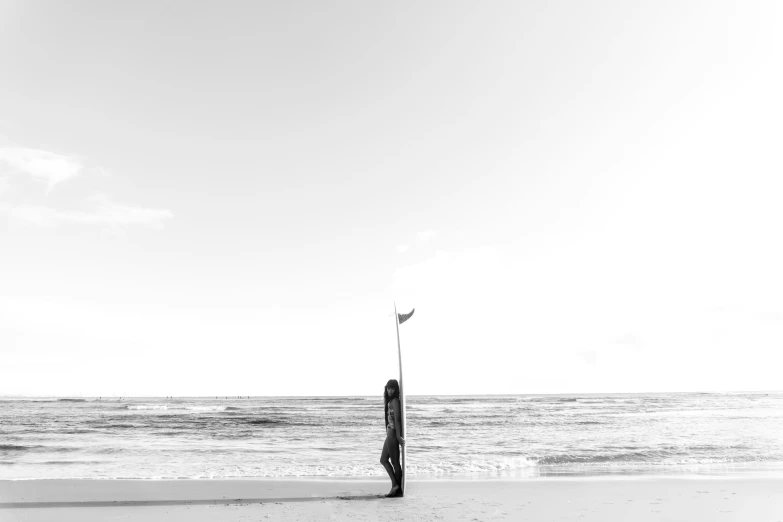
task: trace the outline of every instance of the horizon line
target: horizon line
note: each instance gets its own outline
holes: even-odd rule
[[[380,394],[364,395],[359,394],[343,395],[227,395],[223,394],[211,395],[172,395],[168,396],[154,395],[36,395],[14,394],[0,394],[0,399],[15,398],[42,398],[75,399],[120,398],[210,398],[214,397],[218,399],[253,398],[361,398],[374,397]],[[742,393],[783,393],[783,389],[776,390],[721,390],[699,391],[656,391],[634,392],[579,392],[547,393],[497,393],[475,394],[411,394],[407,397],[464,397],[515,396],[563,396],[586,395],[640,395],[663,394],[719,394]]]

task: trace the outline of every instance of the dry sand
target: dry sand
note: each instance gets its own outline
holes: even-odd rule
[[[783,479],[750,477],[692,478],[629,478],[538,479],[509,481],[493,480],[428,480],[411,482],[405,498],[388,499],[381,497],[388,489],[388,481],[370,480],[100,480],[58,480],[0,481],[0,521],[146,521],[321,521],[328,520],[365,521],[472,521],[504,520],[513,521],[706,521],[783,522]]]

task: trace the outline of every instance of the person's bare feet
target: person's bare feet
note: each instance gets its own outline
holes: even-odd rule
[[[386,496],[388,498],[390,498],[398,496],[400,492],[400,488],[399,485],[394,485]]]

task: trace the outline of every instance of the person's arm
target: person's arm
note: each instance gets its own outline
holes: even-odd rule
[[[401,436],[401,411],[400,404],[399,400],[395,398],[391,405],[393,409],[395,422],[395,431],[397,435],[397,439],[399,444],[404,445],[406,440]]]

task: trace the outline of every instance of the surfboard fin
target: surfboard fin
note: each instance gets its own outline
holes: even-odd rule
[[[414,313],[415,312],[415,308],[408,313],[406,314],[397,314],[398,316],[398,323],[401,324],[408,320]]]

